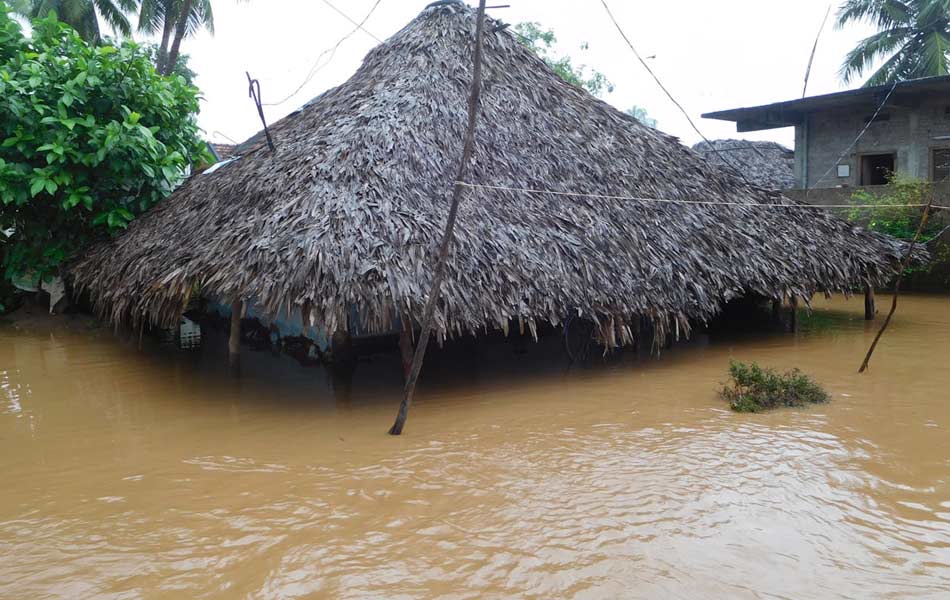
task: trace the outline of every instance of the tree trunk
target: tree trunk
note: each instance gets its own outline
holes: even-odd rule
[[[163,75],[170,75],[173,71],[177,63],[180,52],[180,47],[186,32],[188,16],[189,16],[193,5],[193,0],[184,0],[175,27],[175,33],[171,48],[168,54],[167,60],[164,66]]]
[[[156,58],[156,69],[159,74],[164,74],[164,69],[168,59],[168,48],[177,15],[171,14],[171,6],[169,5],[166,9],[161,43],[158,50],[158,54]]]

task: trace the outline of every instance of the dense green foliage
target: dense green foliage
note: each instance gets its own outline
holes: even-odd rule
[[[657,122],[655,118],[650,117],[646,109],[635,105],[626,111],[627,114],[635,118],[643,124],[652,128],[657,128]]]
[[[160,43],[156,46],[155,61],[157,69],[161,74],[170,75],[177,72],[176,69],[181,63],[180,47],[183,39],[194,35],[203,28],[214,34],[214,16],[210,0],[133,0],[140,5],[138,27],[140,32],[155,35],[160,34]]]
[[[873,73],[865,85],[880,85],[897,81],[950,74],[950,3],[945,0],[847,0],[839,8],[837,25],[842,27],[852,22],[867,22],[877,27],[878,32],[861,41],[847,55],[841,69],[841,75],[846,83],[870,71],[879,60],[885,60]]]
[[[750,365],[736,361],[731,361],[729,370],[732,383],[723,387],[720,393],[722,398],[729,402],[731,409],[737,412],[759,412],[778,407],[800,407],[810,404],[828,402],[831,398],[821,387],[797,369],[781,374],[771,369],[763,369],[754,362]]]
[[[934,192],[932,183],[898,173],[891,176],[886,192],[874,194],[863,189],[856,190],[850,198],[854,207],[848,211],[848,219],[871,230],[909,241],[913,239],[923,217],[923,208],[904,205],[913,204],[926,204]],[[915,265],[908,268],[904,274],[916,274],[931,285],[944,286],[950,283],[944,273],[950,271],[950,245],[934,238],[941,236],[942,241],[947,238],[945,227],[947,223],[941,219],[941,213],[935,211],[922,230],[919,243],[928,244],[927,248],[930,253],[930,262],[924,265]]]
[[[131,25],[125,13],[136,9],[138,0],[18,0],[11,5],[14,11],[32,19],[44,17],[53,11],[59,20],[73,27],[83,39],[91,43],[98,43],[102,38],[99,22],[99,14],[118,34],[127,35],[131,34]]]
[[[6,107],[0,114],[0,233],[0,253],[4,278],[49,277],[94,238],[106,236],[126,227],[132,219],[171,193],[184,177],[189,167],[207,155],[197,128],[198,91],[179,77],[158,77],[146,49],[134,44],[90,46],[73,29],[50,17],[33,23],[33,38],[26,38],[0,2],[0,94]]]
[[[182,40],[195,34],[203,28],[214,33],[214,17],[210,0],[7,0],[13,12],[32,19],[44,17],[52,12],[62,22],[74,28],[83,39],[91,43],[100,43],[103,38],[100,25],[100,18],[118,34],[126,37],[132,34],[132,26],[127,13],[138,12],[137,31],[150,35],[160,35],[160,42],[154,46],[152,58],[160,74],[168,75],[189,72],[186,66],[179,68],[184,58],[180,51]]]
[[[557,39],[552,29],[543,29],[540,23],[534,22],[523,22],[515,26],[514,30],[520,42],[544,60],[555,72],[560,77],[571,84],[582,88],[595,96],[601,96],[604,92],[611,93],[614,89],[613,85],[604,74],[585,65],[575,66],[570,56],[554,56],[554,49]],[[649,116],[645,107],[633,106],[625,112],[649,127],[657,128],[657,121]],[[587,50],[587,44],[583,44],[581,50]]]
[[[194,86],[198,74],[189,67],[190,57],[188,54],[179,54],[176,62],[171,68],[171,75],[176,75],[182,77],[189,86]],[[150,59],[156,66],[156,70],[158,70],[158,65],[161,49],[158,44],[147,44],[146,49]]]
[[[931,183],[898,173],[891,176],[886,193],[873,194],[861,188],[852,194],[851,203],[855,206],[849,211],[848,218],[853,222],[863,224],[873,231],[887,234],[900,239],[912,241],[923,216],[923,208],[904,205],[913,204],[926,204],[933,192]],[[921,233],[920,242],[929,242],[939,231],[940,227],[936,219],[930,219]]]
[[[516,25],[514,30],[520,42],[539,56],[564,80],[574,85],[585,89],[594,96],[600,96],[605,90],[608,94],[613,91],[613,86],[605,75],[584,65],[574,66],[571,56],[554,56],[554,49],[557,39],[553,31],[549,29],[545,30],[538,22],[524,22]],[[588,45],[584,44],[581,49],[586,50]]]

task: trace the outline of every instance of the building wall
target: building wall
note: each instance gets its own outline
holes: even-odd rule
[[[874,196],[886,195],[892,191],[891,186],[856,186],[852,188],[816,188],[807,191],[803,189],[786,190],[782,193],[790,199],[798,202],[816,205],[847,205],[852,203],[852,195],[859,190],[863,190]],[[936,200],[936,204],[943,205],[950,204],[943,199],[950,198],[950,182],[944,182],[933,185]],[[933,218],[950,220],[950,211],[939,211],[934,213]]]
[[[877,107],[869,105],[810,114],[804,124],[796,127],[796,178],[802,188],[828,188],[860,185],[862,154],[896,153],[896,171],[927,180],[932,178],[931,151],[936,148],[950,148],[950,98],[922,99],[918,107],[886,107],[878,117],[888,116],[888,120],[876,120],[855,146],[839,161],[841,155],[863,129]],[[838,164],[850,166],[850,176],[838,177]]]

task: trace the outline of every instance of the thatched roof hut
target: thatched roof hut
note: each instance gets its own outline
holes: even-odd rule
[[[796,180],[794,174],[794,165],[795,155],[794,151],[775,142],[732,139],[721,139],[694,144],[693,149],[714,164],[734,170],[751,183],[770,190],[788,190],[796,187]]]
[[[774,297],[850,290],[869,278],[880,283],[894,272],[900,246],[891,239],[862,231],[820,211],[789,208],[790,200],[751,186],[715,167],[673,137],[646,126],[563,80],[493,20],[486,27],[483,89],[470,182],[501,186],[671,200],[683,203],[567,196],[481,189],[465,193],[434,330],[443,335],[508,326],[510,319],[521,319],[531,331],[539,320],[557,324],[570,310],[597,320],[606,341],[630,341],[637,316],[653,318],[659,332],[688,330],[689,320],[712,317],[726,300],[752,292]],[[356,307],[364,331],[387,331],[396,313],[420,321],[430,284],[466,126],[466,104],[471,79],[476,11],[460,3],[429,7],[402,30],[370,52],[354,77],[270,127],[276,151],[257,141],[240,149],[241,158],[193,178],[114,240],[94,248],[70,270],[78,287],[89,291],[102,313],[117,322],[175,322],[195,289],[219,298],[249,300],[266,316],[298,311],[331,334],[347,326],[347,314]]]

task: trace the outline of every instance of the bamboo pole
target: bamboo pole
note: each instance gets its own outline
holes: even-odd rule
[[[229,352],[229,363],[231,367],[237,367],[239,363],[240,353],[241,327],[241,319],[243,311],[243,302],[239,300],[232,301],[231,309],[230,330],[228,346]]]
[[[913,251],[921,235],[924,228],[928,222],[934,199],[934,194],[931,190],[931,196],[922,216],[920,223],[913,239],[909,245],[905,256],[900,266],[900,270],[897,277],[890,310],[882,326],[875,337],[870,347],[858,372],[863,373],[868,369],[870,360],[883,334],[887,328],[897,308],[898,300],[903,274],[907,268],[913,255]]]
[[[404,313],[401,317],[401,329],[399,339],[399,346],[404,376],[408,380],[411,370],[414,357],[412,335],[412,326],[411,317]]]
[[[473,79],[468,104],[468,122],[462,156],[454,186],[452,201],[443,236],[438,260],[422,323],[422,328],[405,387],[405,394],[393,425],[389,431],[389,435],[401,435],[413,398],[416,385],[432,330],[432,321],[441,290],[450,246],[453,238],[454,228],[463,190],[461,183],[465,179],[474,150],[475,132],[481,87],[483,36],[486,0],[479,0],[475,40]]]

